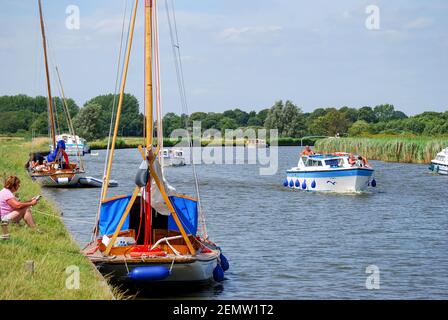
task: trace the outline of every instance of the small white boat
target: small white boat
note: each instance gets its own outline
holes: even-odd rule
[[[297,167],[287,170],[287,176],[284,182],[285,187],[310,191],[338,192],[342,193],[361,192],[370,186],[375,187],[377,182],[373,177],[374,170],[370,167],[364,165],[358,160],[356,164],[352,165],[349,162],[349,154],[345,153],[337,153],[335,154],[319,154],[307,156],[302,156],[299,160]]]
[[[82,177],[80,178],[79,179],[79,183],[81,186],[90,187],[94,187],[98,188],[102,187],[103,183],[102,180],[92,177]],[[115,180],[110,180],[109,183],[109,187],[116,187],[118,186],[118,182]]]
[[[429,169],[434,172],[439,174],[448,175],[448,148],[445,148],[440,152],[436,155],[435,159],[432,160],[430,164]]]
[[[85,154],[90,152],[90,148],[88,145],[86,140],[76,135],[71,135],[67,133],[65,133],[56,136],[56,141],[64,140],[66,148],[65,150],[68,156],[76,156],[79,154],[80,156],[84,156]],[[50,148],[50,152],[53,152],[52,148],[53,146],[51,144]]]
[[[184,155],[183,150],[179,149],[163,149],[163,166],[173,166],[175,167],[180,166],[184,166],[187,164],[186,163]]]
[[[246,142],[246,147],[249,148],[264,148],[269,147],[266,141],[267,140],[261,139],[248,139]]]

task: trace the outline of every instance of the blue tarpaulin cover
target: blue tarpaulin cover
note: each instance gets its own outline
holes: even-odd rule
[[[187,233],[194,235],[196,235],[197,231],[198,223],[198,212],[197,201],[185,198],[174,196],[169,196],[170,199],[175,209],[177,214],[183,225]],[[173,217],[170,215],[168,219],[168,229],[174,231],[179,231]]]
[[[119,198],[103,203],[102,203],[101,207],[99,224],[100,234],[102,235],[106,235],[114,233],[125,210],[132,196],[126,196],[128,197]],[[129,229],[129,215],[128,215],[120,231]]]

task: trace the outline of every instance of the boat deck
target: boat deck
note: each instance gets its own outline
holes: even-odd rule
[[[121,254],[111,255],[107,256],[102,253],[94,243],[81,251],[92,263],[97,264],[105,263],[110,264],[137,264],[141,263],[148,264],[154,263],[155,264],[171,264],[174,260],[174,264],[183,263],[192,263],[199,260],[205,261],[215,259],[219,252],[218,250],[213,250],[209,253],[200,253],[194,256],[187,254],[178,255],[172,254],[168,254],[165,256],[150,256],[132,257],[128,254]]]

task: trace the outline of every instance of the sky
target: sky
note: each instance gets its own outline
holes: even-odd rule
[[[428,111],[448,111],[448,92],[447,87],[448,63],[448,1],[444,0],[337,0],[174,0],[187,95],[189,111],[221,112],[228,109],[259,110],[272,106],[276,100],[291,100],[307,113],[318,107],[361,107],[389,103],[410,115]],[[52,65],[57,64],[60,69],[66,96],[71,97],[81,106],[92,97],[114,92],[123,16],[126,9],[128,19],[133,0],[42,0]],[[46,95],[43,54],[38,15],[37,0],[0,0],[0,95],[12,95],[20,93],[31,95]],[[162,94],[164,112],[182,113],[166,17],[165,0],[158,0],[159,6]],[[126,91],[135,95],[141,104],[143,100],[143,9],[144,1],[140,1]],[[80,14],[80,30],[71,30],[66,27],[67,7],[71,5],[78,6]],[[374,29],[366,27],[366,20],[371,21],[372,13],[365,10],[372,4],[379,9],[379,25]],[[55,75],[52,71],[53,91],[57,94]]]

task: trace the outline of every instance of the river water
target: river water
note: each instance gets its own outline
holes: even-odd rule
[[[448,299],[448,204],[447,197],[448,177],[429,174],[426,165],[403,164],[372,161],[378,186],[365,194],[349,195],[323,194],[291,190],[283,187],[285,170],[296,165],[298,149],[294,147],[279,147],[278,172],[274,175],[263,176],[259,174],[259,165],[253,164],[201,165],[197,166],[203,204],[209,233],[212,240],[221,246],[230,263],[230,268],[222,284],[179,294],[174,298],[242,299]],[[68,229],[81,246],[89,241],[100,193],[100,189],[46,189],[45,194],[55,200],[61,209]],[[137,149],[117,150],[112,178],[119,181],[119,187],[111,189],[109,195],[131,193],[136,169],[141,160]],[[191,166],[165,169],[166,179],[181,192],[194,195],[194,189]],[[98,156],[85,155],[84,159],[90,175],[98,177],[102,174],[105,151],[100,151]]]

